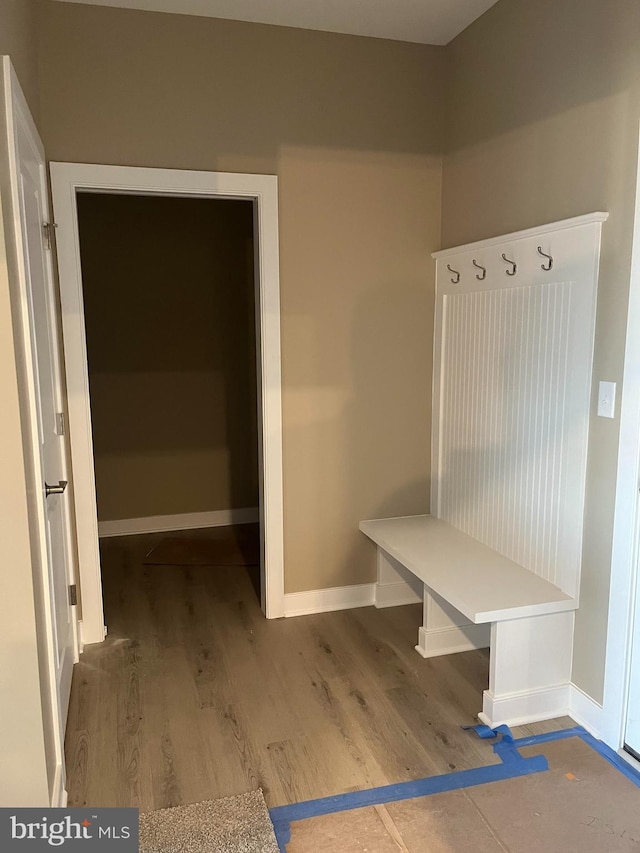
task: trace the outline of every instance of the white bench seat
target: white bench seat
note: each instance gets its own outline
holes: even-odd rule
[[[517,725],[564,715],[569,705],[574,614],[579,602],[556,586],[443,521],[427,515],[361,521],[360,528],[378,547],[378,587],[394,580],[417,578],[422,588],[423,624],[420,628],[416,650],[425,658],[490,646],[489,689],[484,691],[483,710],[477,717],[492,727],[503,723]]]
[[[362,521],[359,529],[388,554],[406,568],[431,590],[451,604],[474,624],[478,624],[575,610],[579,603],[556,586],[443,521],[427,515],[405,517]]]

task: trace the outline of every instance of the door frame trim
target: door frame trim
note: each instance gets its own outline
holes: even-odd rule
[[[73,478],[73,496],[76,508],[82,609],[81,635],[83,644],[103,641],[106,634],[103,608],[87,359],[76,194],[83,191],[127,194],[253,200],[257,250],[256,327],[258,339],[260,466],[260,507],[263,548],[262,608],[268,619],[284,616],[283,476],[282,471],[282,417],[278,216],[277,176],[54,162],[50,166],[53,204],[55,214],[68,400],[68,415]]]
[[[640,482],[640,147],[639,143],[628,310],[621,402],[614,521],[612,547],[603,702],[599,735],[612,749],[619,750],[624,745],[629,688],[631,648],[634,621],[640,535],[640,504],[638,493]]]

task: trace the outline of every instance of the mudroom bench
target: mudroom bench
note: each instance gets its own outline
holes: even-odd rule
[[[551,716],[567,705],[559,694],[568,690],[574,615],[579,602],[558,587],[442,520],[426,515],[362,521],[359,529],[378,546],[378,578],[392,570],[399,574],[406,569],[424,585],[424,618],[416,648],[424,658],[490,646],[490,668],[489,689],[484,692],[481,720],[493,726],[506,722],[516,724],[541,719],[547,712]]]
[[[527,723],[565,715],[571,705],[574,619],[580,587],[589,424],[591,413],[592,369],[601,231],[608,213],[597,212],[437,252],[431,422],[430,515],[362,521],[359,529],[378,546],[378,576],[375,600],[378,607],[423,600],[424,617],[416,648],[425,657],[490,647],[489,686],[484,692],[481,720],[490,725]]]

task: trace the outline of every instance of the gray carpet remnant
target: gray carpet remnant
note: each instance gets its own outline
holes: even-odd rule
[[[148,812],[140,814],[140,853],[280,853],[262,791],[258,789],[241,795]]]

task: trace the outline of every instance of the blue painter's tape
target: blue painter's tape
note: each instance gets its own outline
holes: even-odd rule
[[[548,770],[548,764],[544,756],[535,756],[531,758],[522,758],[517,762],[495,765],[467,770],[366,790],[353,792],[274,808],[269,811],[273,824],[280,824],[337,812],[436,794],[527,775]]]
[[[578,737],[591,747],[635,785],[640,788],[640,773],[607,745],[589,734],[583,727],[578,726],[568,729],[522,738],[515,741],[516,747],[532,746],[573,737]]]
[[[470,730],[475,732],[481,739],[489,739],[497,737],[500,733],[503,741],[512,742],[514,741],[513,735],[508,725],[502,725],[492,728],[483,724],[477,725],[465,725],[461,727],[464,730]]]
[[[475,725],[473,726],[461,726],[465,730],[470,730],[475,732],[480,738],[485,739],[499,738],[493,747],[493,751],[500,758],[503,763],[509,763],[524,760],[514,745],[513,735],[508,725],[501,725],[495,728],[484,725]]]
[[[286,846],[291,839],[290,825],[289,821],[272,821],[274,826],[274,831],[280,852],[283,853],[287,853]]]
[[[468,730],[473,731],[482,739],[490,739],[496,737],[496,733],[493,729],[486,725],[481,724],[477,725],[464,725],[460,727],[464,730]]]
[[[425,778],[420,780],[334,796],[270,809],[270,813],[281,853],[286,853],[286,844],[291,840],[290,824],[294,821],[337,812],[451,791],[497,781],[520,777],[547,770],[549,765],[543,755],[524,758],[517,749],[574,737],[578,737],[602,756],[640,789],[640,774],[612,749],[592,736],[580,726],[548,733],[515,739],[507,726],[499,726],[495,730],[485,726],[466,726],[462,728],[475,730],[483,738],[502,736],[494,746],[494,750],[502,760],[502,764]]]
[[[518,750],[513,741],[514,740],[508,740],[503,738],[493,746],[493,751],[500,759],[505,764],[509,764],[525,760]]]
[[[501,734],[503,742],[508,742],[513,743],[514,740],[513,735],[508,725],[501,725],[492,730],[497,734]]]

